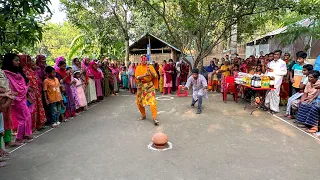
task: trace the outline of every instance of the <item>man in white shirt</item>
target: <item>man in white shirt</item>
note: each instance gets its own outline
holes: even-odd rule
[[[207,92],[207,82],[204,76],[200,74],[198,69],[193,69],[192,72],[192,76],[189,77],[186,84],[184,88],[186,90],[191,88],[191,85],[193,89],[193,93],[191,106],[194,107],[196,102],[198,102],[198,109],[197,114],[201,114],[202,112],[202,99],[204,96],[207,100],[208,99]]]
[[[279,112],[280,96],[280,89],[282,82],[283,78],[287,73],[287,67],[285,61],[284,61],[279,57],[281,57],[282,51],[280,50],[276,50],[274,53],[274,60],[268,63],[267,68],[267,76],[273,76],[275,79],[274,90],[272,90],[268,91],[268,92],[265,99],[265,106],[271,110],[271,112]]]

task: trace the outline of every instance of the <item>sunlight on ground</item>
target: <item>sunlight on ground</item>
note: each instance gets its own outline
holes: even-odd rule
[[[287,127],[283,124],[279,124],[271,126],[271,128],[281,133],[290,137],[294,137],[297,135],[293,132],[292,128],[289,128]]]
[[[245,133],[249,133],[248,134],[252,132],[252,129],[250,125],[246,123],[242,123],[241,126]]]
[[[209,127],[207,128],[207,132],[215,132],[217,130],[223,130],[224,128],[219,124],[213,124],[209,125]]]

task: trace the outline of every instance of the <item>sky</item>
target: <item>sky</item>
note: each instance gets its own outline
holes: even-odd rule
[[[51,5],[49,6],[53,14],[51,19],[50,22],[55,23],[61,23],[65,21],[66,19],[66,15],[65,13],[60,11],[59,8],[60,0],[51,0]]]

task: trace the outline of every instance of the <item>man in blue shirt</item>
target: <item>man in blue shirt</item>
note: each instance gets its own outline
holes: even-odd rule
[[[215,64],[213,59],[211,62],[210,60],[210,65],[206,67],[205,68],[208,73],[208,88],[211,92],[212,88],[212,79],[213,75],[215,72],[216,65]]]

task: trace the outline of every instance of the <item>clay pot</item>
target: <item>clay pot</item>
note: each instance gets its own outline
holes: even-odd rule
[[[162,133],[159,133],[155,134],[152,138],[152,142],[154,143],[154,147],[161,149],[161,148],[165,148],[167,144],[168,140],[168,136],[166,134]]]

